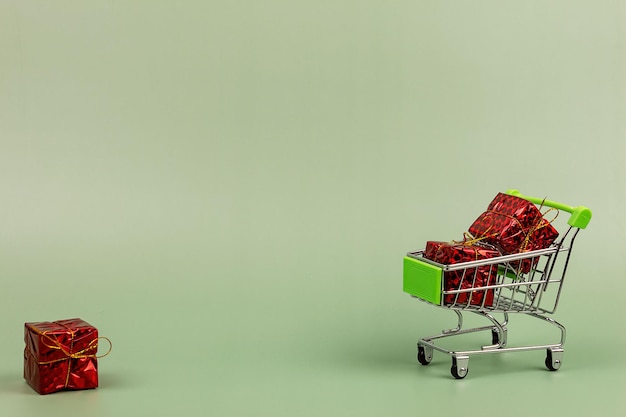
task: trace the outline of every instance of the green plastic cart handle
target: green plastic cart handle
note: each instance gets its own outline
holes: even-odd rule
[[[506,194],[522,198],[536,204],[550,207],[565,211],[571,214],[568,223],[570,226],[585,229],[592,217],[592,213],[589,208],[582,206],[573,207],[568,205],[548,200],[522,195],[518,190],[513,189],[506,191]]]

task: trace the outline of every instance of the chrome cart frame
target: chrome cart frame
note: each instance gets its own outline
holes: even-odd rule
[[[452,360],[451,374],[457,379],[463,379],[468,373],[469,358],[474,355],[537,350],[546,350],[545,366],[552,371],[558,370],[562,364],[566,331],[562,324],[547,316],[554,313],[558,305],[574,242],[580,230],[585,228],[591,219],[591,210],[582,206],[575,207],[522,195],[517,190],[510,190],[506,193],[524,198],[536,204],[551,207],[571,213],[566,231],[548,248],[486,259],[447,265],[424,258],[424,250],[409,252],[405,258],[405,291],[421,301],[454,311],[457,316],[457,326],[435,335],[419,339],[417,359],[423,365],[430,364],[435,350],[451,356]],[[559,342],[534,345],[508,346],[507,338],[510,313],[517,313],[538,319],[554,326],[561,332]],[[491,331],[491,343],[473,350],[449,350],[436,343],[441,339],[481,331]],[[429,292],[407,291],[406,284],[407,265],[417,274],[415,278],[427,280],[439,276],[435,296],[431,296]],[[461,281],[468,280],[473,283],[469,288],[445,289],[443,275],[454,271],[462,276]],[[470,312],[489,320],[490,325],[463,329],[463,312]],[[496,278],[487,285],[477,285],[479,268]],[[488,294],[492,295],[490,303],[487,296],[482,297],[482,302],[477,303],[471,294]],[[530,262],[533,266],[529,272],[522,272],[522,262]],[[503,319],[496,319],[495,313],[502,314]]]

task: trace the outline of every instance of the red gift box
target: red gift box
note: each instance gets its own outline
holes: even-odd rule
[[[25,323],[24,377],[30,386],[40,394],[47,394],[62,390],[77,390],[94,388],[98,386],[97,355],[99,337],[97,328],[78,318],[51,322],[39,322]]]
[[[470,227],[469,231],[475,238],[495,246],[504,254],[512,254],[545,248],[551,245],[558,236],[558,232],[543,216],[538,208],[529,201],[515,196],[499,193],[490,204],[487,210],[478,217]],[[538,258],[524,260],[520,262],[511,262],[512,266],[524,273],[528,273],[532,267],[536,265]]]
[[[424,258],[443,264],[453,264],[491,258],[500,256],[499,251],[467,242],[460,243],[454,242],[449,243],[443,242],[428,241],[424,254]],[[444,272],[444,291],[452,291],[480,287],[495,284],[497,275],[497,265],[488,265],[460,270]],[[450,305],[469,305],[476,305],[490,307],[493,303],[494,293],[492,289],[444,295],[444,303]]]

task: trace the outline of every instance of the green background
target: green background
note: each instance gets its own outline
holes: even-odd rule
[[[0,412],[8,416],[410,416],[436,413],[474,415],[547,413],[618,416],[625,405],[624,246],[626,199],[626,8],[621,1],[286,1],[0,0]],[[466,380],[451,379],[449,357],[436,353],[432,364],[422,368],[415,360],[417,339],[455,324],[455,314],[422,304],[402,292],[402,258],[407,251],[422,248],[426,240],[457,239],[498,191],[509,189],[593,209],[594,219],[578,240],[556,318],[568,327],[564,364],[558,372],[545,371],[543,351],[474,357]],[[83,317],[114,342],[112,354],[100,360],[100,389],[39,396],[22,381],[23,322]],[[510,343],[546,342],[555,337],[540,324],[514,316],[510,325]]]

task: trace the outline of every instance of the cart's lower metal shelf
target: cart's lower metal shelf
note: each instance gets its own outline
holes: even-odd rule
[[[557,328],[560,332],[560,337],[558,342],[546,344],[515,346],[508,346],[507,342],[508,336],[508,330],[507,326],[509,318],[508,314],[504,312],[504,320],[500,321],[488,312],[482,311],[471,311],[486,318],[491,321],[491,325],[486,326],[463,329],[463,316],[461,310],[453,310],[457,314],[458,320],[457,327],[452,329],[444,330],[439,334],[433,336],[422,338],[418,341],[417,346],[418,351],[417,358],[422,365],[428,365],[432,360],[435,350],[450,356],[452,360],[451,374],[459,380],[467,375],[470,356],[484,354],[515,352],[539,350],[546,350],[546,357],[544,363],[548,369],[554,371],[560,368],[563,358],[566,331],[564,326],[558,322],[541,314],[531,313],[524,313],[528,316],[543,320]],[[491,331],[491,344],[487,344],[478,349],[451,350],[434,342],[438,340],[480,331]]]

